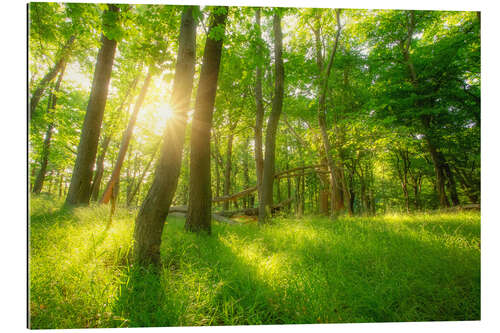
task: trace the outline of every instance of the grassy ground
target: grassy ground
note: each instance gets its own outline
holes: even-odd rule
[[[60,209],[61,204],[45,196],[31,200],[29,273],[30,293],[29,307],[31,328],[133,327],[142,326],[221,325],[303,323],[331,323],[450,320],[480,320],[480,215],[476,213],[458,213],[380,216],[373,218],[343,218],[333,221],[325,218],[277,219],[272,226],[260,227],[252,223],[229,225],[214,223],[212,237],[184,233],[182,218],[168,218],[161,251],[164,265],[158,270],[135,267],[128,259],[132,249],[132,236],[135,211],[118,209],[112,227],[105,232],[109,207],[78,208],[70,211]]]

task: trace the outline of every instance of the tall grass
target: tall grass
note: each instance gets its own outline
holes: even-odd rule
[[[480,316],[480,215],[476,213],[456,213],[404,215],[389,215],[371,218],[340,218],[336,220],[317,217],[297,219],[277,218],[272,225],[261,227],[251,223],[236,225],[214,224],[212,236],[184,233],[182,218],[168,218],[161,249],[163,264],[159,269],[136,267],[130,259],[135,211],[118,209],[110,229],[105,230],[110,207],[93,207],[64,210],[59,202],[53,203],[50,198],[36,197],[31,202],[29,273],[30,297],[30,323],[32,328],[124,327],[151,326],[271,324],[457,320],[478,320]]]

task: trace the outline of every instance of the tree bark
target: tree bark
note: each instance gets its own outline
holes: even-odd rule
[[[450,198],[453,206],[458,206],[461,204],[460,203],[457,192],[455,179],[452,171],[442,152],[438,153],[442,155],[441,159],[444,161],[444,166],[443,164],[445,174],[448,181],[447,183],[447,187],[450,193]]]
[[[98,198],[101,183],[104,170],[104,162],[107,150],[109,146],[111,139],[111,135],[106,135],[103,140],[101,146],[101,152],[97,159],[96,165],[96,169],[93,180],[91,188],[91,200],[95,202]]]
[[[226,160],[226,164],[224,170],[224,188],[223,195],[225,196],[229,195],[231,188],[231,177],[232,157],[232,153],[234,133],[235,124],[230,125],[230,133],[227,139]],[[224,201],[223,207],[224,211],[229,209],[229,201]]]
[[[121,170],[128,148],[130,141],[132,137],[137,117],[146,95],[152,76],[152,67],[150,67],[146,76],[143,86],[136,102],[134,108],[133,112],[129,120],[127,128],[124,133],[122,139],[118,156],[110,179],[105,189],[101,199],[100,203],[104,204],[108,203],[110,199],[112,194],[113,188],[119,180]]]
[[[42,79],[33,93],[30,99],[29,108],[29,112],[28,119],[31,119],[42,96],[49,83],[56,77],[59,72],[64,72],[66,65],[75,37],[74,35],[71,35],[62,48],[58,59],[56,63]]]
[[[264,112],[262,88],[262,66],[261,64],[262,52],[260,43],[258,43],[256,49],[257,64],[256,65],[255,91],[256,113],[256,119],[254,131],[254,143],[255,155],[256,171],[258,195],[259,200],[262,195],[261,192],[264,162],[262,148],[263,144],[262,139],[262,132],[264,117]],[[255,17],[258,41],[261,42],[261,15],[260,8],[257,8],[255,12]]]
[[[212,202],[210,164],[210,140],[212,121],[223,42],[224,35],[217,41],[210,36],[214,29],[221,29],[224,33],[228,11],[228,7],[216,7],[212,13],[203,58],[203,64],[201,70],[193,117],[191,139],[189,196],[188,209],[185,226],[185,230],[193,232],[203,231],[211,234],[211,214]]]
[[[50,121],[46,132],[42,150],[42,156],[41,165],[36,178],[33,189],[33,193],[40,194],[42,189],[46,174],[50,149],[51,140],[53,132],[54,126],[54,122]],[[61,83],[63,78],[66,67],[66,63],[64,60],[60,68],[60,73],[54,88],[54,91],[50,94],[48,104],[48,108],[47,113],[53,113],[57,103],[57,93],[59,92]]]
[[[193,84],[196,53],[196,28],[197,24],[194,16],[197,6],[185,6],[182,14],[179,38],[179,46],[171,102],[172,109],[174,114],[168,122],[163,134],[163,142],[161,147],[159,159],[152,184],[142,204],[135,222],[134,237],[135,242],[134,249],[135,258],[141,263],[151,263],[158,264],[160,260],[160,252],[161,238],[165,221],[177,187],[181,166],[186,124]]]
[[[94,75],[91,92],[79,143],[77,156],[73,171],[70,185],[66,199],[66,205],[89,205],[90,195],[90,191],[92,176],[92,170],[95,161],[103,116],[107,98],[109,85],[114,59],[116,49],[117,41],[108,39],[105,35],[102,35],[101,42],[101,47],[98,54]],[[116,5],[109,5],[108,10],[117,13],[119,10]]]
[[[243,169],[244,185],[247,189],[250,185],[249,168],[248,160],[249,158],[248,149],[250,142],[249,137],[246,137],[243,160]],[[243,200],[244,200],[244,208],[249,208],[249,196],[245,196]]]
[[[340,178],[333,159],[330,152],[331,150],[331,145],[328,136],[326,118],[326,96],[328,84],[328,81],[338,45],[341,30],[340,19],[340,10],[336,9],[337,30],[333,47],[326,70],[322,76],[321,91],[318,104],[318,123],[320,128],[322,141],[325,154],[330,172],[331,179],[330,180],[330,190],[332,197],[330,202],[331,204],[331,215],[333,216],[343,208],[343,201],[338,200],[341,195]],[[321,74],[323,68],[319,68]]]
[[[448,199],[446,195],[445,186],[445,176],[442,155],[439,154],[436,148],[433,144],[431,139],[427,135],[425,136],[428,147],[434,166],[436,178],[436,189],[441,207],[445,208],[450,206]]]
[[[265,156],[263,168],[263,173],[261,189],[262,195],[259,199],[259,224],[268,223],[271,213],[271,209],[273,202],[273,187],[275,168],[275,156],[276,134],[280,116],[282,111],[284,91],[284,67],[282,55],[283,50],[282,39],[281,19],[279,14],[275,13],[273,17],[274,45],[275,69],[275,77],[274,96],[272,104],[272,110],[268,120],[266,131],[265,152]]]

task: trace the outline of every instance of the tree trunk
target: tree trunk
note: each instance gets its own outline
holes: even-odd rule
[[[60,199],[62,197],[62,193],[63,187],[62,188],[63,178],[63,172],[61,171],[59,171],[59,183],[58,185],[59,189],[58,198]]]
[[[103,116],[107,98],[109,85],[114,59],[116,49],[117,41],[108,39],[106,36],[102,35],[101,42],[101,47],[98,53],[90,97],[81,133],[77,156],[73,171],[70,185],[66,199],[66,205],[89,205],[90,195],[90,191],[92,176],[92,170],[96,157],[97,149]],[[108,10],[117,13],[119,9],[116,5],[109,5]]]
[[[46,132],[42,150],[42,156],[41,165],[36,178],[33,189],[33,193],[38,194],[41,192],[45,178],[47,169],[49,153],[50,153],[50,147],[54,126],[54,122],[50,121]],[[63,78],[66,67],[66,63],[64,60],[60,68],[60,73],[57,81],[55,85],[54,90],[50,95],[48,101],[48,108],[47,113],[53,113],[57,103],[57,93],[59,92],[61,83]]]
[[[232,155],[233,141],[234,133],[233,135],[234,130],[234,126],[231,126],[230,131],[230,133],[227,139],[226,159],[226,163],[224,171],[224,188],[223,195],[225,196],[229,195],[231,188],[231,177]],[[229,209],[229,201],[224,201],[223,206],[223,210],[226,210],[225,211]]]
[[[160,146],[160,144],[158,144],[153,153],[145,168],[143,170],[141,174],[136,182],[134,187],[131,189],[130,193],[127,197],[127,203],[126,201],[127,206],[131,206],[132,202],[137,194],[138,194],[141,184],[142,185],[144,178],[153,162],[158,151]]]
[[[141,207],[135,222],[134,237],[134,256],[141,263],[153,263],[158,264],[160,260],[160,252],[161,238],[166,217],[176,190],[181,167],[186,124],[193,84],[196,52],[196,28],[197,24],[194,16],[197,6],[185,6],[182,14],[179,38],[179,46],[171,102],[173,116],[168,122],[163,134],[163,142],[161,147],[159,159],[152,184]]]
[[[93,180],[91,188],[91,200],[95,202],[98,198],[101,183],[104,170],[104,162],[108,146],[111,140],[111,135],[106,135],[103,140],[101,146],[101,152],[97,159],[96,165],[96,169]]]
[[[262,195],[261,192],[262,186],[263,168],[264,164],[262,148],[263,145],[262,140],[262,130],[264,118],[264,112],[262,88],[262,66],[261,62],[262,52],[260,43],[258,43],[256,47],[256,51],[257,63],[256,67],[255,90],[256,114],[256,119],[254,131],[254,138],[255,160],[256,166],[257,188],[259,201]],[[257,8],[255,12],[256,27],[258,40],[261,41],[261,25],[260,8]]]
[[[281,19],[278,13],[275,13],[273,17],[274,43],[275,71],[275,77],[274,96],[272,104],[272,110],[269,117],[266,131],[265,154],[263,169],[263,173],[261,189],[262,195],[259,199],[259,224],[268,223],[271,212],[271,208],[273,203],[273,186],[275,167],[275,156],[276,134],[280,116],[282,111],[284,91],[284,67],[282,55],[283,46],[282,41]]]
[[[458,206],[461,204],[460,203],[457,192],[455,179],[452,171],[448,163],[444,157],[445,156],[441,157],[444,162],[444,169],[447,180],[448,180],[447,185],[448,190],[450,193],[451,203],[452,201],[453,206]],[[440,152],[438,152],[442,155],[444,155]]]
[[[120,173],[128,148],[130,141],[132,137],[137,117],[147,92],[152,76],[152,67],[150,67],[143,86],[136,102],[134,108],[133,112],[129,120],[127,128],[124,133],[122,139],[118,156],[110,179],[105,189],[101,199],[99,203],[107,204],[111,198],[113,187],[117,183],[119,182]]]
[[[249,158],[248,149],[250,142],[248,141],[250,141],[248,137],[246,137],[245,145],[244,150],[243,165],[243,169],[244,185],[247,189],[250,185],[249,169],[248,158]],[[244,208],[249,208],[249,196],[245,196],[244,199]]]
[[[331,215],[333,216],[343,208],[343,199],[339,200],[341,195],[340,178],[336,167],[330,152],[331,150],[331,145],[328,136],[326,118],[326,96],[328,84],[328,81],[338,45],[341,29],[339,18],[340,12],[337,8],[336,12],[337,26],[337,30],[334,45],[329,60],[326,71],[322,76],[321,89],[318,105],[318,121],[321,133],[322,142],[330,173],[330,191],[332,196],[331,201]],[[323,68],[319,68],[321,74]]]
[[[30,99],[29,108],[29,112],[28,119],[30,120],[35,111],[38,104],[45,90],[51,81],[56,77],[59,72],[64,72],[66,65],[75,37],[73,34],[69,38],[62,48],[57,62],[42,79],[33,93]]]
[[[450,206],[445,190],[445,175],[444,171],[443,160],[441,159],[442,155],[440,155],[436,148],[433,144],[428,136],[425,136],[427,143],[428,147],[434,166],[436,178],[436,189],[441,207],[445,208]]]
[[[185,226],[185,230],[195,232],[204,231],[211,234],[211,208],[212,203],[210,165],[210,138],[213,112],[215,100],[222,48],[224,36],[222,35],[219,40],[215,40],[210,36],[214,29],[221,29],[224,33],[228,11],[228,7],[216,7],[212,13],[209,30],[207,36],[203,58],[203,64],[201,70],[193,117],[191,139],[189,196],[188,209]]]

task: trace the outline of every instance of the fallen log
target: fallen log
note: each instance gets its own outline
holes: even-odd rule
[[[285,174],[291,173],[297,171],[314,168],[314,169],[319,168],[327,168],[327,165],[321,164],[317,164],[319,165],[314,165],[299,167],[294,168],[286,170],[279,172],[274,175],[275,178],[279,178],[281,176]]]
[[[461,207],[464,210],[480,210],[480,204],[466,204]]]
[[[237,193],[231,195],[215,198],[212,199],[212,202],[231,201],[237,200],[237,199],[249,194],[257,190],[257,186],[253,186]]]
[[[275,177],[279,179],[286,178],[291,178],[296,177],[313,174],[327,174],[330,172],[326,170],[315,170],[317,171],[309,172],[299,173],[295,173],[289,174],[291,173],[284,174],[277,176]]]
[[[236,215],[257,216],[258,214],[258,207],[254,208],[249,208],[238,210],[217,212],[217,214],[222,216],[229,217]],[[284,201],[283,201],[278,204],[272,206],[271,211],[273,213],[275,213],[280,210],[287,205],[294,199],[290,198]]]
[[[187,213],[187,206],[174,206],[170,208],[169,212],[169,216],[181,217],[185,217]],[[239,223],[227,217],[220,215],[216,213],[212,213],[212,218],[217,221],[220,222],[231,224],[237,224]]]
[[[321,164],[317,165],[314,165],[294,168],[276,173],[273,177],[278,179],[298,176],[303,174],[297,174],[287,175],[290,173],[297,171],[313,168],[317,169],[326,168],[326,165]],[[213,198],[212,201],[213,202],[234,201],[257,190],[257,186],[253,186],[242,191],[241,191],[234,194],[221,197]],[[315,173],[328,173],[328,171],[316,170]]]

